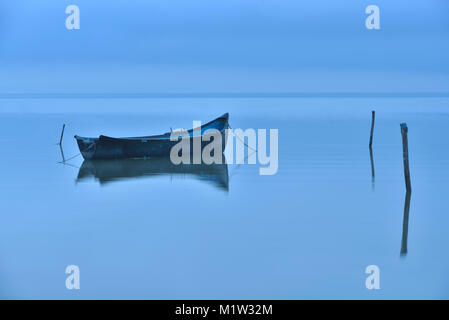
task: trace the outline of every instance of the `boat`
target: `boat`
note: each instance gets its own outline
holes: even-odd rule
[[[209,165],[203,163],[199,164],[182,164],[176,165],[172,163],[169,157],[156,157],[148,159],[127,159],[103,160],[99,159],[93,160],[84,160],[78,172],[77,182],[82,182],[92,178],[98,181],[100,185],[108,184],[112,182],[123,181],[134,179],[168,176],[171,178],[194,179],[207,182],[218,189],[228,191],[229,181],[228,168],[225,160],[222,164],[217,164],[213,163]]]
[[[173,132],[168,132],[163,134],[150,136],[136,137],[115,138],[101,135],[97,138],[92,138],[82,137],[75,135],[80,152],[85,160],[100,159],[113,159],[136,158],[159,157],[164,157],[169,156],[171,149],[180,141],[171,141],[170,138]],[[222,151],[223,153],[226,145],[229,114],[225,114],[201,126],[201,130],[196,128],[185,131],[188,135],[190,144],[190,150],[193,150],[193,141],[197,139],[201,140],[201,149],[212,141],[211,137],[206,137],[212,133],[205,131],[209,129],[214,129],[220,132],[222,139]]]

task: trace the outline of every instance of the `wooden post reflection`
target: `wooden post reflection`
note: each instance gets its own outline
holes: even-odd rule
[[[402,235],[401,252],[400,251],[401,256],[405,256],[407,253],[408,233],[409,215],[410,205],[411,195],[411,191],[407,191],[406,194],[404,206],[403,227]]]
[[[375,170],[374,166],[373,151],[371,147],[370,148],[370,158],[371,166],[372,182],[372,186],[374,189],[375,177]]]
[[[62,145],[59,145],[62,158],[62,163],[65,163],[66,162],[63,150]]]

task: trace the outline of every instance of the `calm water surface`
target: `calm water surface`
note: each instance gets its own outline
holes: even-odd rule
[[[142,99],[120,99],[2,100],[3,106],[17,106],[18,112],[0,113],[0,139],[2,146],[0,191],[2,195],[0,206],[0,298],[107,299],[111,298],[138,299],[304,299],[449,298],[449,257],[446,253],[449,246],[449,220],[447,182],[449,178],[448,99],[397,99],[180,99],[157,101]],[[105,180],[90,171],[80,173],[83,162],[81,157],[74,158],[69,165],[58,164],[62,157],[57,143],[62,123],[67,124],[63,147],[66,159],[78,153],[73,135],[92,136],[136,136],[162,133],[178,127],[191,127],[191,120],[207,121],[229,111],[232,128],[279,128],[279,170],[275,176],[259,176],[257,165],[229,166],[206,172],[157,171],[158,166],[143,164],[140,168],[114,167]],[[412,192],[408,225],[403,223],[405,192],[399,123],[404,121],[409,124],[409,145]],[[81,290],[65,289],[65,267],[71,264],[79,265],[81,272]],[[379,266],[381,274],[381,290],[367,290],[365,268],[373,264]],[[373,155],[376,176],[373,182],[368,144],[372,104],[377,110]],[[61,114],[35,113],[47,105],[61,103]],[[401,251],[405,232],[407,237],[407,253]],[[81,111],[64,107],[82,105]],[[111,105],[131,106],[127,107],[107,109]],[[135,112],[135,106],[141,106],[145,111]]]

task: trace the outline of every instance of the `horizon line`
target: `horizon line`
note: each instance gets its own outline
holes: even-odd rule
[[[85,92],[71,93],[0,93],[0,99],[175,99],[216,98],[221,99],[244,98],[337,98],[449,98],[449,91],[447,92],[185,92],[165,93],[161,92],[121,93],[103,93],[95,92],[89,93]]]

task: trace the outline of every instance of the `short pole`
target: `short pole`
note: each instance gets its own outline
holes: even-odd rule
[[[408,138],[407,136],[408,132],[408,128],[406,123],[402,123],[400,124],[402,137],[403,150],[403,154],[404,172],[406,188],[407,192],[411,192],[410,172],[409,167],[408,145]]]
[[[372,149],[373,137],[374,128],[375,120],[375,112],[373,109],[372,114],[371,130],[370,135],[369,148]]]
[[[59,145],[63,144],[62,143],[64,132],[65,128],[65,124],[63,124],[62,130],[60,138]]]

